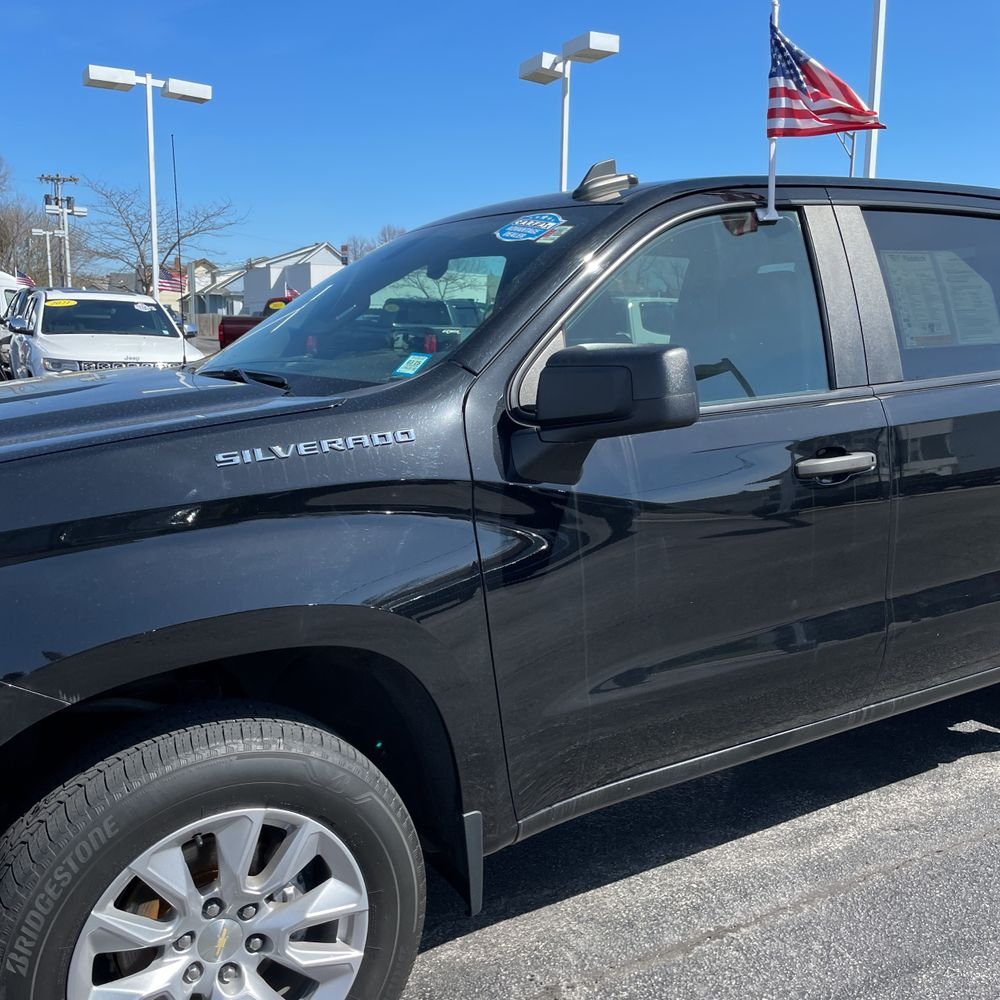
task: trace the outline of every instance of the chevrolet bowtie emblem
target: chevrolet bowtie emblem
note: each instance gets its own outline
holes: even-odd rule
[[[220,959],[229,937],[229,927],[224,925],[221,929],[215,947],[215,956],[217,962]]]

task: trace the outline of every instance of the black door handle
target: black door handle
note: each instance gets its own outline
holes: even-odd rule
[[[801,478],[834,477],[873,471],[877,465],[877,458],[875,454],[870,452],[853,452],[839,455],[802,460],[795,465],[796,474]]]

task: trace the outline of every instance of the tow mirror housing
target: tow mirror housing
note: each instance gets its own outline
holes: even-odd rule
[[[611,344],[593,344],[567,348],[552,354],[540,376],[536,399],[536,419],[541,440],[547,443],[580,443],[615,437],[688,426],[698,420],[699,408],[695,374],[686,350],[682,347],[653,344],[633,345]]]

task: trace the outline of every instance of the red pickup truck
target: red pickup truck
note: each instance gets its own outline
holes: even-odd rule
[[[220,349],[227,347],[251,328],[273,313],[291,302],[294,296],[284,296],[269,298],[260,313],[243,315],[224,316],[220,322],[219,331],[219,343]]]

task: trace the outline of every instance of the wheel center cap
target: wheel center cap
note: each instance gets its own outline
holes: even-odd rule
[[[223,918],[209,922],[199,936],[198,943],[198,951],[203,960],[210,963],[216,963],[228,960],[236,953],[243,943],[243,930],[237,921],[230,919]]]

